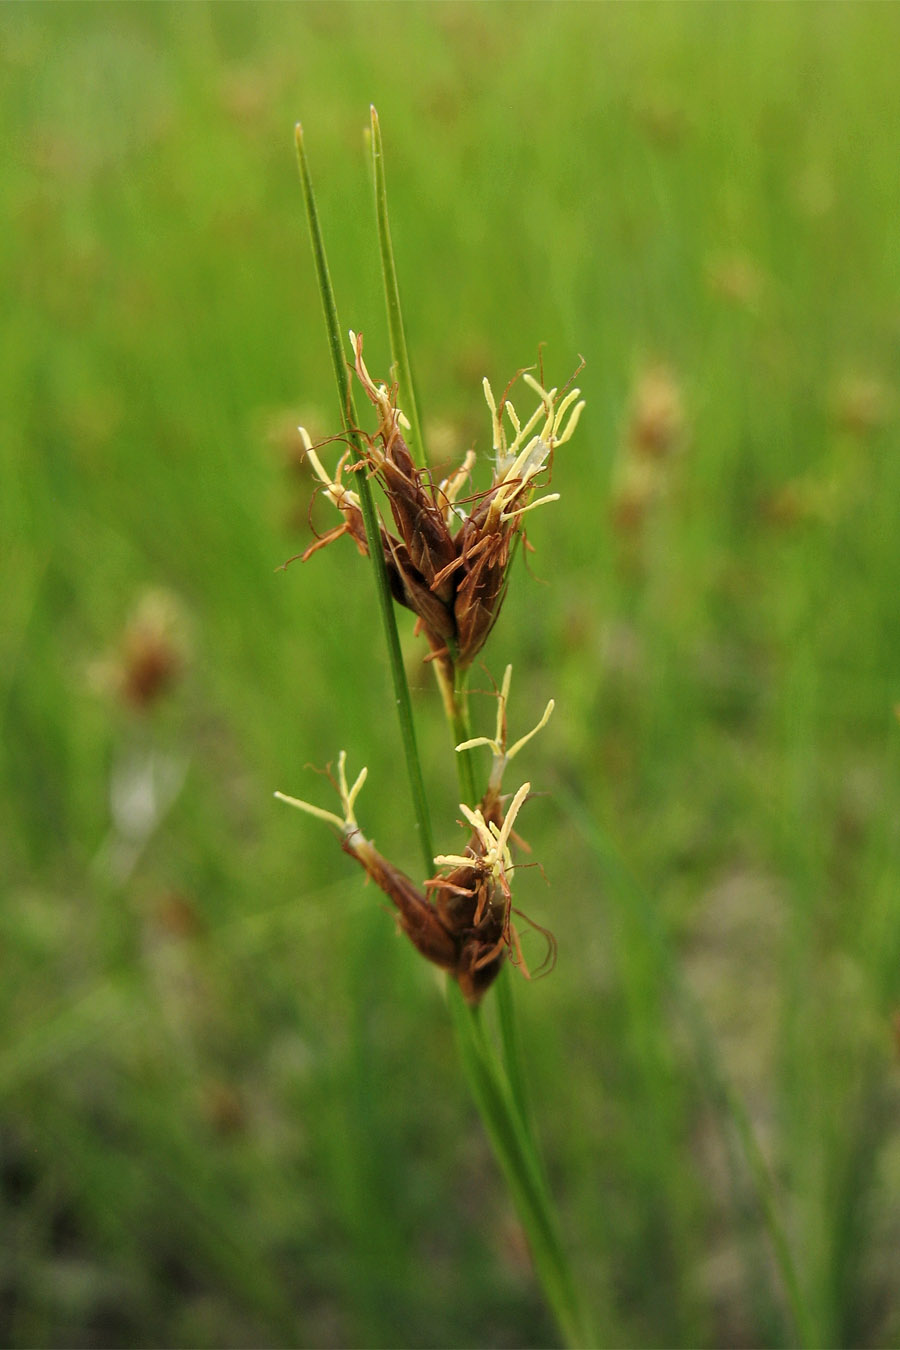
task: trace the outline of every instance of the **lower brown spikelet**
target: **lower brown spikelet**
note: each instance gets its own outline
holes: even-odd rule
[[[537,411],[523,425],[506,395],[498,407],[486,380],[485,394],[491,414],[495,460],[491,487],[473,497],[469,514],[456,504],[457,494],[475,462],[471,451],[460,468],[437,486],[426,468],[417,468],[401,431],[406,421],[396,403],[396,389],[375,383],[362,360],[362,337],[351,334],[356,375],[380,419],[375,435],[358,432],[364,448],[359,468],[377,479],[389,504],[394,530],[381,523],[381,545],[393,597],[416,614],[433,653],[440,652],[446,665],[465,671],[484,646],[502,607],[514,542],[522,532],[521,517],[529,509],[556,498],[554,493],[532,502],[534,488],[548,476],[553,450],[572,436],[583,406],[576,388],[558,398],[557,390],[546,391],[526,372],[523,378],[540,400]],[[340,462],[333,480],[324,469],[304,430],[300,429],[307,456],[328,496],[344,517],[344,527],[329,533],[305,551],[304,560],[343,533],[350,533],[363,553],[368,551],[358,495],[340,482],[347,457]]]
[[[461,808],[472,830],[465,854],[440,856],[434,860],[449,869],[434,876],[421,889],[403,872],[387,860],[363,834],[355,820],[353,805],[367,773],[364,769],[351,789],[346,786],[345,755],[340,755],[337,786],[344,810],[343,817],[277,792],[279,798],[339,828],[343,850],[355,859],[396,908],[400,927],[423,958],[449,973],[458,983],[467,1002],[476,1005],[496,978],[507,956],[530,978],[512,920],[513,908],[509,883],[514,869],[507,844],[514,819],[531,788],[528,783],[518,790],[504,817],[499,798],[491,788],[484,804],[489,814],[487,820],[481,809]],[[547,931],[534,924],[548,943],[548,956],[537,974],[542,973],[555,962],[555,940]]]

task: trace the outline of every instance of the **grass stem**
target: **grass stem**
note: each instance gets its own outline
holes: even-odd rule
[[[449,982],[449,1002],[463,1064],[479,1113],[508,1186],[529,1243],[538,1279],[567,1346],[586,1347],[593,1343],[558,1229],[555,1212],[530,1131],[515,1103],[510,1085],[488,1040],[480,1012],[467,1006],[456,983]]]
[[[427,461],[400,303],[398,283],[392,245],[388,212],[383,152],[380,125],[376,108],[370,106],[372,160],[373,164],[375,204],[393,368],[398,387],[398,401],[409,421],[408,439],[414,460],[423,467]]]
[[[356,479],[392,674],[393,685],[421,852],[427,876],[433,869],[434,847],[428,806],[418,751],[408,683],[406,678],[393,604],[383,555],[379,525],[369,479],[364,472]],[[302,127],[298,123],[295,134],[298,161],[320,293],[343,421],[355,463],[362,460],[363,452],[334,296],[303,139]]]

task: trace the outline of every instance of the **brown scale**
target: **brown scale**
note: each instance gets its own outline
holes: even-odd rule
[[[384,858],[358,829],[344,836],[341,846],[359,862],[369,876],[397,908],[400,927],[423,957],[453,975],[470,1005],[477,1005],[500,971],[506,955],[531,979],[511,917],[514,912],[508,887],[494,878],[483,859],[483,846],[478,834],[472,833],[466,851],[472,855],[472,865],[458,867],[445,875],[438,875],[426,882],[423,893],[405,874]],[[547,943],[547,956],[535,975],[543,974],[555,965],[556,941],[550,932],[526,918],[527,922],[544,936]],[[501,826],[503,818],[499,795],[495,791],[484,799],[483,812],[486,822]]]
[[[473,867],[457,868],[448,875],[436,877],[426,883],[424,893],[399,869],[395,867],[357,832],[343,840],[343,849],[356,859],[397,909],[400,927],[423,957],[455,977],[467,1001],[475,1006],[498,974],[510,943],[509,900],[473,858]],[[477,847],[474,836],[469,848]]]

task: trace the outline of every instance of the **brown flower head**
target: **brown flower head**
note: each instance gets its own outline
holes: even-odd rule
[[[115,652],[90,666],[89,677],[99,691],[116,695],[131,709],[140,713],[148,713],[176,686],[184,674],[188,661],[190,643],[188,619],[181,601],[169,591],[152,587],[141,594],[121,635]]]
[[[554,449],[572,436],[584,405],[576,388],[560,398],[556,389],[546,391],[527,372],[522,378],[539,398],[538,407],[523,426],[507,396],[497,405],[487,379],[483,386],[492,418],[495,464],[490,488],[470,499],[468,513],[458,501],[459,494],[474,465],[474,452],[468,452],[460,468],[436,485],[427,469],[416,467],[403,435],[407,422],[396,403],[396,390],[374,382],[362,357],[362,337],[351,333],[355,373],[379,417],[375,435],[366,436],[362,471],[373,474],[385,492],[393,521],[394,531],[381,524],[381,546],[394,599],[416,613],[433,653],[448,667],[467,668],[483,646],[497,618],[505,592],[509,564],[525,512],[558,497],[551,493],[532,501],[534,489],[549,466]],[[330,499],[344,515],[343,524],[313,544],[303,555],[304,559],[339,535],[349,532],[363,553],[368,549],[358,495],[340,482],[348,458],[341,459],[335,479],[329,478],[301,428],[308,456]]]
[[[439,855],[434,861],[441,870],[420,888],[408,876],[387,860],[363,834],[355,817],[355,803],[368,773],[364,768],[351,787],[347,784],[345,751],[339,757],[336,787],[341,800],[342,816],[279,792],[277,798],[333,826],[339,833],[343,849],[359,863],[397,909],[399,926],[422,956],[455,977],[469,1003],[477,1004],[500,970],[506,955],[530,978],[514,925],[511,883],[515,869],[510,850],[510,839],[517,816],[530,791],[530,783],[523,784],[504,809],[499,792],[499,775],[507,762],[533,734],[524,737],[509,751],[505,750],[505,702],[510,681],[506,672],[497,731],[503,725],[502,745],[487,741],[496,750],[494,771],[481,805],[473,809],[461,803],[460,810],[471,832],[464,853]],[[555,960],[555,939],[542,928],[548,947],[547,957],[537,974],[543,973]],[[553,710],[550,704],[536,730],[545,724]]]

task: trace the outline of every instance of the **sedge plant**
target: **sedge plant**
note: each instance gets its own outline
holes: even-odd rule
[[[578,388],[546,390],[528,371],[518,373],[534,407],[521,419],[507,389],[498,401],[486,378],[483,385],[494,446],[490,487],[476,492],[470,482],[476,458],[471,450],[446,478],[436,482],[427,464],[402,318],[389,226],[380,127],[373,107],[370,130],[377,220],[393,366],[390,384],[372,378],[364,359],[362,334],[350,333],[348,350],[338,319],[301,126],[295,129],[299,168],[340,408],[343,452],[330,470],[302,427],[304,449],[322,490],[337,512],[335,526],[302,554],[304,560],[346,535],[371,565],[389,657],[424,877],[419,883],[382,856],[357,820],[357,803],[368,770],[348,778],[346,750],[340,752],[335,780],[339,811],[278,792],[276,797],[331,826],[344,850],[393,903],[401,929],[421,956],[446,972],[447,998],[459,1052],[475,1101],[531,1249],[536,1276],[567,1345],[590,1345],[591,1329],[569,1264],[528,1105],[507,966],[531,978],[551,969],[556,957],[553,935],[523,917],[514,903],[516,828],[531,792],[531,782],[503,783],[509,765],[552,716],[552,699],[535,727],[510,744],[506,727],[512,670],[507,666],[498,693],[494,736],[472,736],[466,699],[467,677],[499,618],[526,513],[557,498],[545,491],[554,452],[574,434],[583,406]],[[436,853],[397,625],[396,607],[413,612],[435,674],[454,745],[465,837],[457,852]],[[544,960],[532,973],[526,965],[515,921],[536,927],[546,942]],[[375,429],[364,431],[353,394],[353,378],[374,412]],[[492,754],[486,782],[476,782],[471,751],[486,746]],[[481,1006],[488,995],[497,999],[497,1044],[486,1028]],[[376,506],[372,480],[378,484],[390,515],[384,519]]]
[[[552,969],[557,951],[554,936],[521,914],[514,902],[516,825],[532,789],[527,780],[509,792],[503,782],[510,763],[553,715],[552,699],[535,727],[509,745],[507,725],[512,668],[507,667],[498,691],[494,736],[472,736],[466,695],[468,674],[498,620],[526,513],[558,498],[546,490],[554,452],[574,434],[584,404],[578,389],[546,390],[528,371],[519,371],[498,401],[487,379],[482,382],[493,436],[492,483],[481,492],[471,489],[474,451],[439,482],[428,466],[401,311],[389,225],[380,126],[372,107],[370,133],[376,212],[392,358],[391,384],[373,379],[363,357],[363,335],[349,332],[349,350],[340,328],[301,128],[295,129],[298,162],[342,419],[341,441],[347,448],[330,471],[303,427],[299,435],[320,488],[337,512],[337,524],[303,553],[303,561],[346,534],[372,568],[390,664],[425,880],[418,884],[382,855],[357,821],[356,803],[367,776],[365,767],[349,783],[346,751],[340,753],[334,782],[340,812],[278,792],[276,797],[333,827],[342,847],[395,905],[399,926],[422,957],[443,970],[456,1041],[472,1094],[529,1242],[539,1283],[567,1345],[593,1344],[591,1328],[567,1258],[529,1107],[507,967],[511,965],[530,978]],[[742,1104],[734,1093],[701,1014],[680,979],[666,942],[652,930],[696,1046],[702,1076],[734,1134],[769,1240],[798,1345],[815,1342],[770,1174]],[[439,689],[453,740],[466,840],[459,852],[436,855],[396,617],[397,606],[414,612]],[[537,929],[547,942],[544,961],[531,973],[525,963],[514,918]],[[376,415],[374,430],[363,430],[353,395],[353,377]],[[522,421],[509,393],[519,377],[534,400],[532,412]],[[486,782],[477,781],[471,751],[487,746],[492,758]],[[498,1041],[489,1036],[481,1010],[488,995],[496,1002]],[[605,861],[609,852],[595,823],[587,823],[586,836]],[[391,517],[384,520],[376,508],[372,480],[378,484]],[[652,907],[642,901],[637,910],[646,923]],[[573,820],[582,818],[578,803],[568,803]]]

